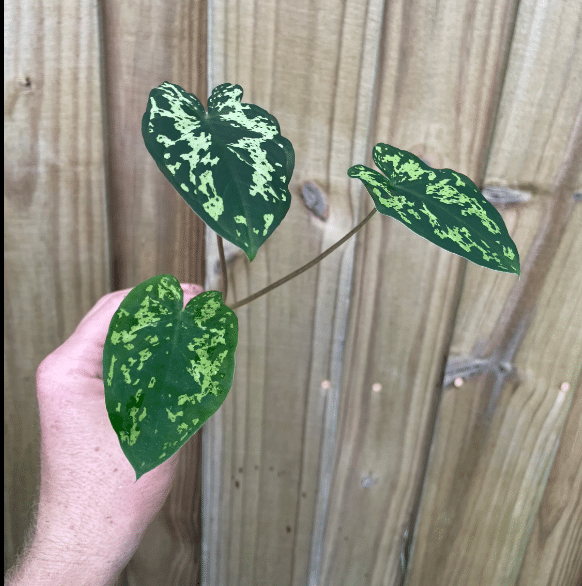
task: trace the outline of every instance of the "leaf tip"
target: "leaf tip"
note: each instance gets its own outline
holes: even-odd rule
[[[249,262],[252,262],[255,258],[258,251],[259,250],[254,250],[249,248],[244,250],[245,254],[246,254],[248,259],[249,259]]]

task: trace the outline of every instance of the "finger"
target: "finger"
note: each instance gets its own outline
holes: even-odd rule
[[[112,292],[102,296],[82,319],[76,329],[78,329],[96,312],[100,310],[103,305],[113,296],[117,297],[119,295],[123,294],[122,301],[133,288],[128,288],[121,290]],[[184,294],[184,307],[189,300],[203,292],[203,288],[196,284],[180,283]]]
[[[59,358],[64,370],[66,364],[66,374],[71,375],[78,375],[93,378],[102,378],[102,354],[107,334],[111,320],[123,300],[132,289],[114,291],[100,298],[90,311],[86,314],[70,337],[52,353],[54,358]]]
[[[198,295],[204,291],[202,287],[196,284],[184,284],[180,283],[184,293],[184,308],[188,302],[194,297]]]
[[[105,295],[101,298],[82,320],[74,332],[56,351],[69,361],[69,372],[71,368],[84,376],[97,377],[102,378],[102,361],[103,349],[111,320],[125,297],[132,289],[125,289]],[[189,300],[203,291],[202,287],[192,284],[181,284],[184,296],[184,306]]]
[[[122,290],[111,292],[101,297],[82,319],[76,329],[77,330],[84,323],[97,311],[99,311],[102,306],[113,296],[117,296],[123,294],[124,299],[132,289],[128,288]]]

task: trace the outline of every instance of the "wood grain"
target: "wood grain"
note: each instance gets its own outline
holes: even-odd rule
[[[582,69],[580,37],[573,33],[582,21],[582,7],[573,3],[559,5],[539,2],[519,7],[485,181],[531,191],[532,199],[524,205],[509,205],[502,213],[521,253],[522,279],[511,283],[500,276],[468,266],[450,356],[485,360],[489,368],[463,384],[445,389],[438,416],[415,534],[407,586],[426,584],[478,583],[485,585],[538,583],[577,586],[579,578],[580,539],[574,538],[562,545],[571,557],[555,557],[557,532],[544,551],[531,537],[569,410],[578,397],[582,362],[581,332],[582,282],[578,252],[581,246],[580,209],[573,197],[582,179],[581,85],[570,84],[571,71]],[[562,522],[581,525],[576,506],[580,496],[571,488],[573,468],[552,483],[567,487],[573,504],[563,515]],[[571,443],[562,456],[572,463]],[[519,576],[524,553],[529,560]],[[536,562],[525,553],[534,547]],[[527,578],[541,561],[535,572],[535,582]]]
[[[347,340],[345,376],[341,408],[341,425],[325,546],[325,562],[320,584],[400,584],[407,571],[418,503],[437,408],[441,399],[442,380],[467,262],[432,245],[390,218],[368,225],[358,243],[353,308]],[[481,184],[511,39],[513,12],[511,3],[455,1],[398,3],[385,6],[371,144],[384,141],[413,152],[433,166],[455,168]]]
[[[234,385],[219,414],[206,425],[205,477],[211,478],[203,490],[204,518],[211,520],[204,534],[207,557],[205,585],[306,584],[309,576],[319,573],[318,563],[310,565],[313,549],[318,547],[320,529],[325,526],[326,500],[319,489],[324,469],[333,458],[335,414],[329,406],[338,392],[342,374],[342,352],[349,307],[354,244],[352,239],[316,267],[236,312],[239,319],[239,342]],[[338,240],[362,218],[359,190],[351,189],[346,168],[365,157],[366,134],[369,123],[381,3],[322,1],[315,3],[259,3],[252,12],[245,2],[212,2],[212,56],[210,76],[212,86],[227,81],[240,84],[245,92],[242,100],[258,104],[278,117],[282,134],[292,141],[297,157],[291,186],[292,206],[283,223],[263,247],[251,265],[240,257],[230,264],[229,290],[237,301],[298,268]],[[328,195],[329,216],[325,222],[311,215],[299,195],[305,181],[317,182]],[[208,267],[216,263],[215,257],[209,256]],[[237,36],[229,34],[236,26]]]
[[[206,106],[206,0],[188,0],[170,3],[158,0],[154,2],[131,1],[122,3],[105,1],[101,14],[107,111],[108,187],[112,245],[114,252],[112,269],[115,289],[133,287],[148,278],[161,273],[173,274],[181,282],[204,284],[205,226],[166,180],[147,151],[141,133],[141,122],[150,90],[165,81],[175,83],[198,96]],[[199,584],[201,580],[201,440],[202,432],[194,435],[181,450],[178,472],[172,489],[162,510],[149,528],[140,546],[120,579],[119,584],[146,586]]]
[[[167,79],[194,93],[204,102],[213,87],[225,81],[242,85],[245,100],[274,113],[296,151],[291,210],[251,264],[237,247],[225,242],[231,304],[298,268],[340,239],[373,208],[367,192],[345,172],[353,163],[372,165],[372,145],[382,141],[412,151],[433,166],[455,168],[483,185],[522,197],[497,205],[521,254],[522,278],[474,266],[418,237],[393,219],[376,214],[360,233],[315,267],[238,311],[239,335],[234,384],[222,408],[182,450],[175,487],[116,586],[190,585],[221,586],[410,586],[439,585],[578,586],[582,568],[582,230],[582,135],[582,36],[582,4],[572,1],[411,0],[214,1],[72,3],[68,0],[50,0],[33,5],[12,0],[5,5],[5,569],[12,564],[33,528],[39,477],[39,436],[34,376],[38,363],[70,335],[99,297],[164,272],[218,291],[222,287],[215,239],[156,168],[141,139],[141,121],[150,89]],[[310,182],[325,194],[325,213],[312,213],[300,193]]]
[[[32,534],[37,506],[40,468],[38,407],[36,397],[35,372],[40,362],[70,336],[82,318],[100,297],[110,291],[104,165],[103,124],[98,30],[95,4],[64,0],[36,3],[10,1],[5,4],[4,143],[4,298],[5,304],[4,361],[5,455],[4,466],[4,568],[11,566]]]
[[[578,585],[582,571],[582,549],[580,537],[582,529],[582,378],[579,374],[577,384],[571,385],[572,404],[560,438],[560,442],[538,510],[520,569],[517,586],[557,586],[563,584]],[[581,222],[582,209],[578,205],[577,216]],[[579,237],[577,251],[582,254]]]

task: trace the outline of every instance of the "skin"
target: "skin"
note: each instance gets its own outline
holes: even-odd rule
[[[36,530],[28,552],[8,582],[9,586],[73,584],[78,586],[107,585],[113,584],[136,550],[148,526],[162,507],[170,491],[177,467],[179,452],[135,482],[135,473],[122,451],[106,412],[102,374],[102,353],[111,318],[130,288],[103,296],[87,314],[71,336],[39,364],[36,377],[41,433],[41,479]],[[184,294],[184,305],[204,290],[196,285],[181,284]]]

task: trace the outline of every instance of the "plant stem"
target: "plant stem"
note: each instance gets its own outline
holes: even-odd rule
[[[225,257],[223,245],[223,240],[221,236],[217,234],[217,239],[220,262],[222,277],[222,287],[223,299],[221,303],[226,304],[227,295],[228,289],[228,283],[226,262]]]
[[[326,250],[307,264],[284,277],[244,299],[230,306],[231,311],[249,303],[259,297],[267,293],[304,272],[325,258],[363,227],[374,214],[377,211],[375,207],[362,221],[339,241]]]

